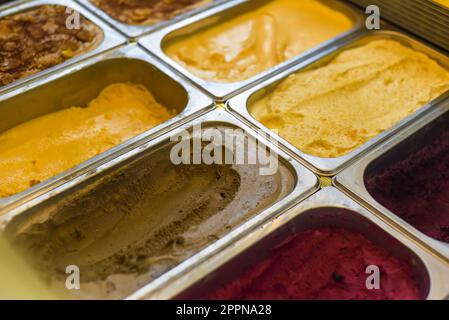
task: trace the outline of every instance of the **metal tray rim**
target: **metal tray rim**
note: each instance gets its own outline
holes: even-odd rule
[[[131,39],[145,35],[149,33],[163,28],[195,15],[205,11],[218,5],[219,5],[227,0],[215,0],[215,3],[214,3],[185,12],[170,20],[160,22],[150,25],[130,25],[115,19],[102,10],[96,6],[89,0],[72,0],[76,1],[99,17],[101,19],[106,22],[117,30],[122,34]]]
[[[113,51],[107,52],[64,69],[60,72],[39,81],[32,82],[25,87],[21,87],[4,95],[0,96],[0,103],[4,100],[12,98],[32,89],[37,88],[42,85],[64,77],[88,67],[90,67],[102,61],[124,58],[135,59],[148,63],[165,74],[184,88],[188,98],[187,104],[181,113],[169,120],[134,137],[122,143],[117,146],[89,159],[75,167],[59,174],[35,186],[17,194],[7,198],[0,199],[0,216],[29,202],[29,207],[34,203],[33,199],[52,190],[54,188],[82,174],[92,171],[95,167],[137,145],[141,144],[158,136],[178,126],[192,118],[214,108],[213,100],[191,85],[182,81],[178,75],[159,63],[156,59],[149,55],[135,43],[127,46],[118,48]]]

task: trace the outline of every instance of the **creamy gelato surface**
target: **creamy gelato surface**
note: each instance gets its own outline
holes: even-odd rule
[[[316,0],[272,0],[254,10],[227,21],[216,25],[207,30],[198,32],[167,45],[166,53],[172,58],[197,76],[206,80],[220,82],[235,82],[247,79],[347,31],[352,27],[352,22],[347,16]]]
[[[144,86],[127,83],[117,83],[107,87],[93,100],[85,107],[73,107],[39,117],[12,128],[0,134],[0,173],[2,177],[0,181],[0,198],[14,195],[73,167],[171,118],[173,114],[157,102],[149,91]]]
[[[173,144],[170,143],[113,171],[96,178],[75,192],[39,209],[22,221],[19,217],[7,226],[6,232],[12,240],[55,287],[64,287],[66,277],[65,270],[67,265],[79,265],[82,285],[79,294],[82,298],[123,298],[182,262],[287,195],[293,188],[295,179],[288,168],[280,163],[278,172],[269,176],[259,176],[260,165],[174,165],[169,158]]]
[[[413,50],[394,40],[374,40],[366,44],[343,52],[327,63],[319,67],[299,72],[290,76],[279,84],[276,88],[249,106],[250,113],[267,127],[278,130],[279,135],[307,154],[327,158],[339,157],[352,151],[377,135],[393,126],[445,92],[449,89],[449,72],[425,54]]]

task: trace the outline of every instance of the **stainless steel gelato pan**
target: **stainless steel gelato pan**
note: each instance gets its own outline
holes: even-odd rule
[[[401,70],[386,70],[375,62],[385,61],[389,64],[393,56],[385,59],[375,58],[378,41],[392,46],[391,51],[411,48],[416,56],[425,60],[430,66],[418,69],[421,76],[432,67],[438,68],[438,74],[442,74],[449,69],[449,60],[447,56],[416,40],[402,33],[383,30],[358,34],[348,38],[337,45],[317,53],[313,58],[298,64],[228,101],[227,107],[250,125],[260,128],[274,136],[286,150],[320,175],[333,176],[378,144],[418,119],[425,113],[437,107],[439,103],[448,97],[448,93],[440,83],[431,84],[424,90],[418,83],[416,91],[408,93],[403,103],[397,100],[399,117],[385,128],[385,123],[389,123],[390,113],[396,106],[389,106],[394,92],[388,93],[391,89],[390,85],[403,87],[399,82],[407,79],[399,75]],[[289,140],[294,138],[301,142],[300,136],[280,137],[282,130],[287,130],[287,125],[282,124],[287,116],[297,121],[288,122],[292,132],[297,129],[307,143],[304,147],[321,154],[312,154],[308,151],[301,150]],[[411,105],[408,101],[420,92],[430,92],[430,98],[434,89],[444,92],[432,101],[418,99],[416,112],[407,113]],[[357,110],[362,104],[369,105],[362,99],[363,94],[367,100],[377,101],[376,96],[385,97],[385,109],[379,104],[359,114]],[[332,158],[321,156],[326,152],[333,149],[335,145],[342,144],[347,141],[349,148]],[[273,131],[257,119],[257,113],[267,112],[266,117],[271,117],[270,126],[279,129],[279,133]],[[369,50],[362,60],[348,55],[356,50],[363,50],[366,46]],[[278,109],[285,105],[291,108],[289,114],[283,114]],[[260,109],[263,103],[273,109],[272,114]],[[340,105],[342,98],[349,100],[345,107]],[[369,68],[376,70],[377,66],[384,69],[374,74]],[[415,66],[418,60],[411,59],[409,67]],[[368,129],[374,132],[373,137],[367,135]],[[361,99],[350,103],[353,96]],[[434,76],[429,76],[430,82],[434,81]],[[346,126],[354,130],[348,132]],[[299,102],[296,110],[296,98]],[[388,55],[390,50],[383,50]],[[336,137],[332,142],[329,137]],[[424,58],[423,53],[430,58]],[[342,132],[336,130],[341,127]],[[391,115],[396,117],[396,112]]]
[[[390,139],[375,149],[359,161],[339,174],[335,179],[335,184],[351,196],[355,198],[384,219],[389,221],[422,243],[436,254],[449,261],[449,244],[441,238],[437,239],[433,237],[440,227],[440,237],[444,237],[444,205],[444,201],[439,198],[444,195],[445,171],[434,163],[445,165],[444,152],[439,155],[434,153],[444,146],[444,138],[441,134],[447,127],[449,105],[447,102],[421,119],[416,124]],[[379,188],[383,189],[389,196],[380,192]]]
[[[25,180],[18,187],[4,193],[8,195],[0,200],[0,215],[49,191],[81,174],[85,174],[99,165],[175,127],[181,123],[213,108],[213,101],[165,67],[160,64],[135,44],[111,51],[90,59],[11,92],[0,96],[0,113],[3,120],[0,126],[2,137],[3,160],[11,159],[11,164],[3,168],[8,171],[13,170],[8,176],[9,181],[3,180],[7,189],[15,184],[17,179],[22,179],[34,172],[32,167],[43,165],[36,175],[49,171],[48,177],[30,179],[29,188],[24,186]],[[62,159],[72,162],[72,158],[62,157],[51,147],[57,141],[62,141],[57,150],[64,150],[75,159],[81,156],[80,163],[61,164]],[[75,129],[71,127],[64,127],[64,122],[75,123],[80,130],[81,140],[77,138]],[[65,131],[56,137],[49,130],[49,126]],[[47,162],[35,159],[36,155],[46,158],[52,156]],[[27,143],[31,143],[30,148],[22,150]],[[133,90],[122,90],[121,87],[128,87]],[[59,170],[51,169],[60,164]],[[155,114],[162,115],[152,119]],[[100,144],[93,143],[96,138]],[[66,168],[62,173],[56,171]],[[18,145],[13,142],[22,141]],[[50,177],[53,172],[56,176]]]
[[[229,21],[236,21],[240,23],[238,19],[245,18],[245,14],[252,14],[264,6],[281,6],[275,1],[246,1],[238,0],[228,2],[144,37],[140,39],[139,43],[172,67],[212,95],[218,100],[223,101],[247,88],[252,84],[279,72],[292,63],[298,63],[306,60],[321,50],[334,45],[340,40],[357,31],[363,26],[360,13],[341,1],[327,1],[309,2],[305,4],[306,8],[298,9],[299,14],[309,6],[313,5],[320,6],[321,10],[326,11],[328,21],[324,24],[324,19],[320,20],[315,27],[320,29],[320,23],[324,25],[338,19],[343,19],[348,23],[348,27],[318,43],[311,46],[298,54],[293,54],[291,58],[282,59],[266,68],[262,68],[259,72],[249,72],[246,79],[233,80],[233,76],[218,80],[206,78],[213,72],[205,67],[202,77],[173,59],[166,52],[186,39],[193,39],[192,48],[180,48],[179,52],[191,53],[192,57],[186,57],[186,61],[192,61],[193,66],[210,61],[210,68],[217,68],[216,73],[227,69],[237,73],[251,58],[236,59],[235,65],[225,66],[233,59],[241,56],[254,49],[258,53],[264,52],[271,57],[254,58],[250,65],[254,66],[261,63],[269,63],[276,54],[272,52],[276,42],[265,44],[261,41],[269,41],[274,35],[268,37],[269,30],[273,30],[272,14],[266,14],[265,20],[255,19],[265,25],[261,31],[260,48],[249,48],[247,43],[255,43],[253,38],[245,42],[240,39],[252,25],[252,22],[242,23],[241,29],[237,28],[231,30],[229,35],[225,34],[209,42],[213,45],[222,42],[222,52],[217,52],[207,46],[203,48],[198,39],[198,34],[215,28],[221,32],[228,27]],[[296,35],[313,38],[318,36],[316,29],[312,32],[307,31],[291,33]],[[309,17],[297,18],[289,18],[285,21],[295,22],[314,20]],[[283,14],[287,14],[291,11],[289,7],[280,9],[280,22]],[[239,47],[243,45],[241,54],[233,53],[231,49]],[[289,45],[287,51],[295,51],[295,45]],[[340,27],[338,23],[335,27],[328,27],[335,32]],[[305,39],[301,39],[300,44],[308,43]],[[201,57],[203,53],[208,57]],[[251,66],[244,69],[251,70]],[[265,11],[261,11],[261,17]],[[272,9],[277,12],[278,8]],[[223,64],[223,68],[219,67]],[[202,70],[201,66],[198,70]]]
[[[184,273],[195,268],[199,262],[207,260],[268,219],[280,214],[315,191],[318,186],[318,179],[309,171],[287,157],[262,136],[243,125],[235,118],[222,110],[214,110],[199,118],[132,150],[36,199],[39,204],[29,208],[23,206],[1,218],[5,234],[10,240],[50,282],[57,291],[65,292],[66,266],[79,266],[82,287],[76,294],[83,298],[123,298],[141,288],[142,292],[149,292],[154,285],[175,279]],[[265,164],[260,161],[239,163],[234,157],[223,164],[173,164],[174,147],[179,141],[172,138],[191,131],[200,122],[203,138],[210,129],[236,138],[235,149],[222,146],[219,148],[247,152],[246,146],[250,144],[249,138],[260,138],[257,148],[268,147],[272,152],[269,157],[278,161],[277,170],[262,176],[259,171]],[[183,141],[195,144],[197,131]],[[208,147],[203,139],[200,146],[203,153]],[[234,129],[238,129],[237,133],[228,133]]]
[[[376,245],[386,249],[395,257],[409,264],[411,271],[419,289],[419,294],[422,299],[444,299],[449,295],[448,272],[448,265],[434,256],[415,242],[365,209],[333,187],[324,189],[277,218],[268,222],[253,232],[199,266],[193,271],[165,286],[160,288],[155,294],[147,297],[157,299],[173,298],[178,299],[196,299],[203,298],[212,292],[245,273],[247,269],[267,259],[273,250],[280,247],[297,234],[311,230],[326,228],[337,230],[349,230],[361,234]],[[309,261],[316,261],[320,255],[325,255],[327,251],[322,247],[318,246],[316,252],[309,253]],[[337,278],[329,273],[330,281],[340,281],[340,285],[346,281],[343,276]],[[279,293],[283,292],[282,285],[269,289]],[[229,291],[235,290],[236,284],[231,287],[225,288]],[[278,275],[278,279],[286,278],[286,274]],[[309,276],[325,277],[317,273]],[[291,280],[291,286],[300,285]],[[302,281],[311,281],[308,277]],[[267,280],[261,276],[260,281]],[[295,255],[291,253],[291,260]],[[338,288],[338,284],[332,288]],[[398,287],[403,284],[397,283]],[[242,279],[243,282],[249,278]]]

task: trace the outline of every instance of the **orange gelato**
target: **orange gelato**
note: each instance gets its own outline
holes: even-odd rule
[[[79,164],[167,120],[173,116],[166,108],[159,104],[145,87],[138,85],[121,83],[111,85],[105,88],[96,99],[92,100],[86,107],[73,107],[39,117],[8,130],[0,135],[0,173],[2,177],[0,181],[0,198],[7,197],[23,191],[36,184],[46,180]]]
[[[198,32],[184,39],[177,40],[166,47],[166,54],[197,76],[206,80],[220,82],[232,82],[245,80],[298,55],[303,52],[337,36],[351,29],[353,23],[348,17],[316,0],[273,0],[253,11],[217,25],[205,31]]]

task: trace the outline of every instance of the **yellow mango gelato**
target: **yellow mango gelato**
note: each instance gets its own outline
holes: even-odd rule
[[[157,102],[151,94],[145,87],[133,84],[120,83],[110,85],[103,90],[97,98],[93,100],[85,107],[73,107],[39,117],[8,130],[0,135],[0,198],[7,197],[21,192],[38,183],[46,180],[79,164],[98,154],[107,150],[171,118],[173,114]]]
[[[342,13],[331,8],[316,0],[273,0],[255,10],[214,26],[207,30],[195,33],[190,36],[167,45],[166,54],[197,76],[206,80],[218,82],[233,82],[245,80],[261,72],[339,35],[351,29],[352,21]]]
[[[251,114],[267,127],[278,130],[279,135],[307,154],[328,158],[339,157],[355,149],[385,130],[390,128],[449,89],[449,72],[424,54],[413,50],[393,40],[376,40],[365,45],[344,51],[331,61],[323,66],[291,75],[277,86],[273,91],[266,95],[249,107]]]

